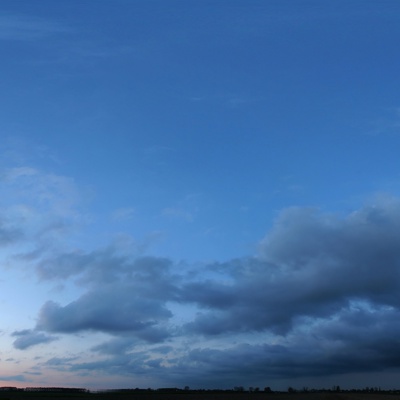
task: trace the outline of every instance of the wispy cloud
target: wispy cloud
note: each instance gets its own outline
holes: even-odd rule
[[[133,218],[134,218],[135,213],[135,209],[131,207],[128,207],[124,208],[120,208],[113,211],[111,217],[114,221],[125,221],[130,220]]]
[[[167,207],[162,210],[162,214],[164,217],[181,220],[188,222],[192,222],[194,218],[192,214],[184,209],[180,208],[171,207]]]
[[[44,19],[30,16],[18,15],[3,15],[0,18],[0,40],[10,40],[27,41],[39,39],[56,34],[67,33],[71,31],[71,29],[59,23],[53,21],[49,21]]]
[[[12,336],[17,337],[13,344],[15,348],[20,350],[24,350],[29,348],[40,344],[47,343],[57,340],[57,337],[47,335],[43,333],[32,330],[23,330],[21,331],[16,331],[12,333]]]
[[[384,110],[384,116],[380,116],[380,117],[374,120],[370,121],[365,133],[371,136],[386,135],[396,134],[397,136],[400,132],[400,107],[393,107],[388,109]]]

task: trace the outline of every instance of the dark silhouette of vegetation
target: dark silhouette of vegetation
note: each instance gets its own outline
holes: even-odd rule
[[[231,389],[190,389],[187,385],[183,388],[167,387],[156,389],[149,388],[145,389],[117,389],[97,391],[92,391],[82,388],[44,387],[33,387],[21,388],[5,386],[0,388],[0,400],[36,399],[93,400],[205,400],[284,400],[288,399],[293,400],[341,400],[393,400],[400,395],[400,390],[382,390],[377,387],[368,387],[361,389],[344,390],[338,385],[328,389],[313,389],[306,387],[299,389],[288,387],[287,391],[274,391],[267,385],[262,391],[257,387],[250,387],[246,389],[242,386],[236,386]]]

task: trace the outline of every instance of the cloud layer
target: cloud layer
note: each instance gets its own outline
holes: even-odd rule
[[[301,376],[310,377],[396,369],[400,367],[400,318],[399,301],[400,281],[400,199],[384,197],[348,215],[327,214],[313,208],[291,208],[282,211],[270,232],[260,243],[258,256],[213,264],[195,265],[174,262],[165,258],[134,256],[114,245],[90,252],[78,251],[45,253],[35,265],[38,276],[44,281],[70,280],[80,287],[82,292],[74,301],[64,304],[50,300],[41,307],[34,329],[15,333],[14,347],[23,350],[55,339],[53,334],[103,333],[109,336],[107,340],[92,346],[91,352],[97,356],[95,361],[85,362],[76,357],[67,358],[62,366],[70,371],[101,371],[106,374],[139,375],[147,374],[162,382],[175,382],[189,385],[230,387],[244,381],[260,385],[271,379],[287,379]]]

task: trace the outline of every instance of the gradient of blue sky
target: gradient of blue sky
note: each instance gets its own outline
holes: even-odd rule
[[[0,5],[1,86],[0,91],[0,244],[1,248],[0,303],[0,385],[36,386],[132,387],[185,386],[199,387],[268,386],[279,389],[291,386],[394,386],[399,369],[400,299],[400,172],[398,158],[400,139],[400,85],[399,72],[400,6],[398,1],[233,0],[229,1],[137,0],[56,1],[3,0]]]

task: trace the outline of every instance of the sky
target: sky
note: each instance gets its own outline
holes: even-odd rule
[[[0,386],[63,386],[95,389],[179,387],[228,389],[238,386],[286,390],[288,386],[323,388],[398,387],[400,368],[400,51],[400,3],[396,0],[67,0],[1,0],[0,13]]]

